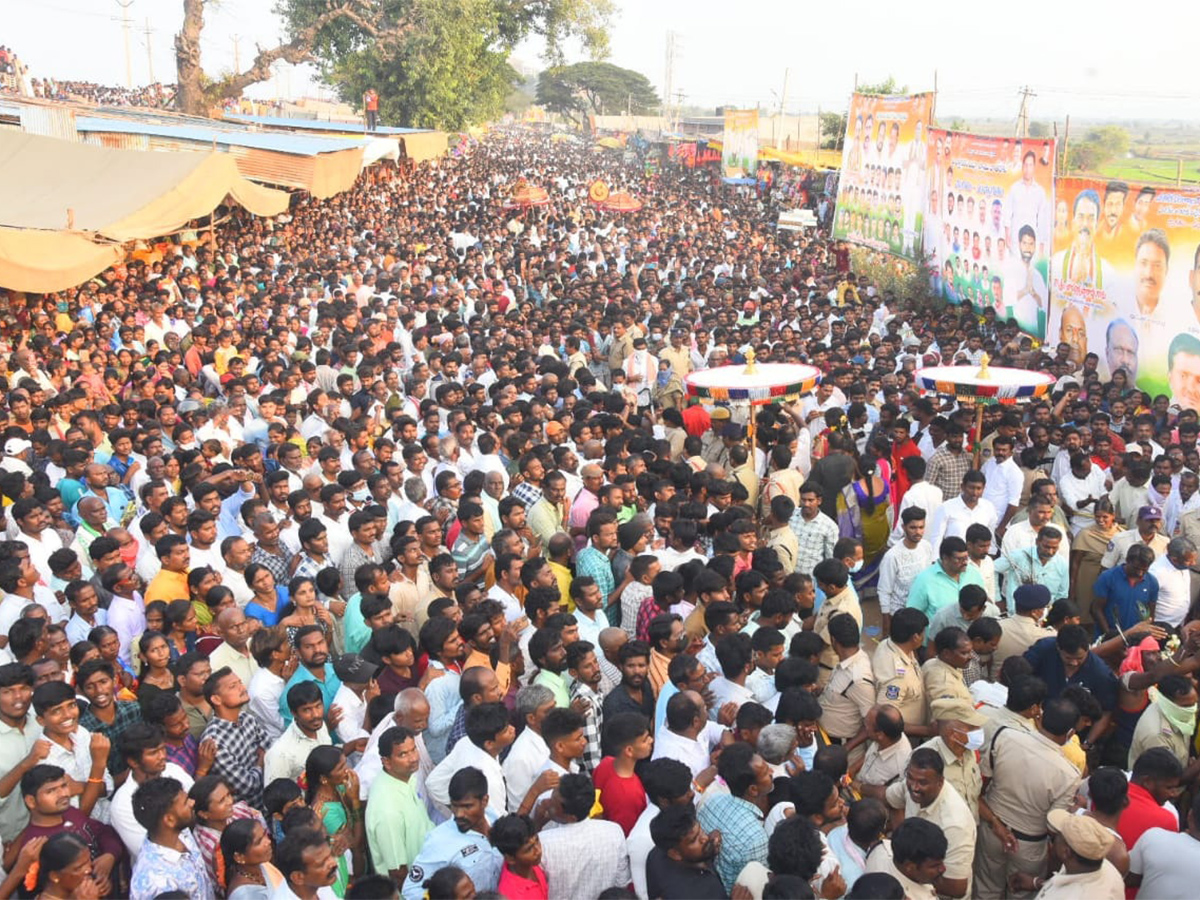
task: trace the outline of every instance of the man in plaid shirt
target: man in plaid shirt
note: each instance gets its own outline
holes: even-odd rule
[[[261,809],[263,801],[263,767],[265,751],[270,742],[265,730],[257,720],[244,709],[250,698],[246,687],[238,676],[227,666],[211,674],[204,686],[204,694],[213,710],[213,717],[204,730],[202,742],[212,739],[218,746],[211,772],[226,780],[236,799]]]
[[[587,742],[582,761],[587,773],[592,774],[601,760],[601,736],[603,724],[603,698],[599,691],[601,669],[592,643],[580,640],[566,647],[568,672],[572,680],[569,692],[572,708],[584,717],[584,733]]]
[[[821,512],[822,495],[819,488],[809,482],[800,488],[800,504],[795,510],[789,523],[797,541],[797,551],[795,571],[811,575],[814,565],[833,556],[833,549],[839,537],[838,523]]]

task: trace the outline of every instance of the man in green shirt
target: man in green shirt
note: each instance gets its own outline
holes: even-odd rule
[[[417,856],[433,826],[424,805],[411,781],[421,765],[414,733],[407,728],[395,726],[386,730],[379,738],[379,752],[383,770],[374,780],[370,788],[365,822],[371,855],[376,871],[387,874],[396,884],[404,884],[410,864]]]
[[[906,606],[922,611],[931,621],[939,610],[958,602],[960,589],[969,584],[983,585],[982,578],[978,570],[970,565],[966,542],[961,538],[952,536],[943,539],[939,547],[939,559],[933,565],[917,574],[910,589]]]

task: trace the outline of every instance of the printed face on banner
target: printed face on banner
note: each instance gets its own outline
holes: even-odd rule
[[[926,136],[932,110],[932,95],[870,96],[855,94],[851,100],[833,231],[834,238],[847,240],[917,261],[921,259],[922,222],[925,204],[927,159]]]
[[[1053,230],[1055,150],[1053,140],[989,137],[932,129],[928,141],[928,183],[924,221],[923,248],[933,274],[934,288],[953,304],[970,303],[979,314],[990,307],[1000,323],[1013,318],[1024,333],[1044,340],[1049,299],[1048,270]]]
[[[1200,245],[1200,190],[1143,186],[1124,182],[1068,178],[1058,180],[1050,277],[1052,293],[1048,340],[1069,343],[1073,359],[1090,351],[1099,355],[1099,377],[1116,380],[1122,391],[1140,390],[1149,394],[1151,402],[1159,394],[1168,396],[1173,407],[1200,411]]]

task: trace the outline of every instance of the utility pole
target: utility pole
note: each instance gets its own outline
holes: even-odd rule
[[[668,30],[666,37],[663,106],[662,113],[670,128],[671,117],[671,98],[675,91],[674,83],[676,56],[676,31]]]
[[[149,80],[150,85],[157,82],[154,75],[153,54],[151,40],[152,28],[151,30],[149,18],[146,18],[144,31],[146,44],[148,62]]]
[[[132,22],[129,15],[129,10],[135,0],[115,0],[121,11],[120,21],[123,29],[126,75],[126,87],[133,88],[131,43],[131,32]]]
[[[1029,100],[1037,96],[1027,85],[1019,91],[1021,98],[1021,103],[1018,114],[1016,136],[1023,138],[1028,137],[1028,126]]]
[[[935,126],[937,121],[936,116],[936,109],[938,90],[938,73],[936,68],[933,74],[933,94],[931,114],[931,121]]]
[[[234,59],[234,73],[241,73],[240,58],[240,35],[232,35],[231,40],[233,45]]]
[[[1069,171],[1068,159],[1069,145],[1069,134],[1070,118],[1068,114],[1065,118],[1064,139],[1063,146],[1061,175],[1066,175]]]
[[[818,104],[818,113],[816,129],[816,150],[819,158],[819,152],[821,148],[821,130],[822,126],[821,115],[821,108]]]
[[[778,134],[782,139],[783,131],[783,123],[784,109],[787,98],[788,85],[790,73],[790,68],[785,68],[784,76],[778,111],[778,119],[779,125]],[[776,143],[777,149],[779,149],[779,143]]]

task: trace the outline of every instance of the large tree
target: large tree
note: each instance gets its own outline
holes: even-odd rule
[[[660,107],[660,100],[648,78],[641,73],[605,62],[581,62],[573,65],[554,67],[539,74],[536,96],[537,102],[551,112],[557,112],[574,122],[580,122],[587,114],[614,114],[628,111],[634,114],[646,114]]]
[[[203,70],[201,51],[205,6],[214,0],[183,0],[184,19],[175,43],[180,106],[186,112],[204,115],[213,104],[239,96],[248,86],[271,79],[275,63],[318,63],[345,98],[359,81],[375,84],[386,120],[389,108],[426,113],[412,98],[402,98],[398,108],[388,90],[412,90],[418,72],[394,79],[390,70],[395,67],[430,67],[439,69],[444,83],[459,65],[482,65],[483,72],[465,74],[452,86],[434,84],[426,73],[427,96],[443,90],[479,90],[482,96],[469,96],[460,105],[473,109],[490,107],[489,94],[512,82],[504,61],[513,47],[533,34],[545,38],[547,59],[556,64],[563,62],[563,44],[576,38],[597,58],[607,53],[607,28],[612,9],[611,0],[277,0],[275,10],[280,17],[284,36],[277,45],[257,48],[247,69],[211,77]],[[440,111],[431,118],[444,125],[454,114]]]

